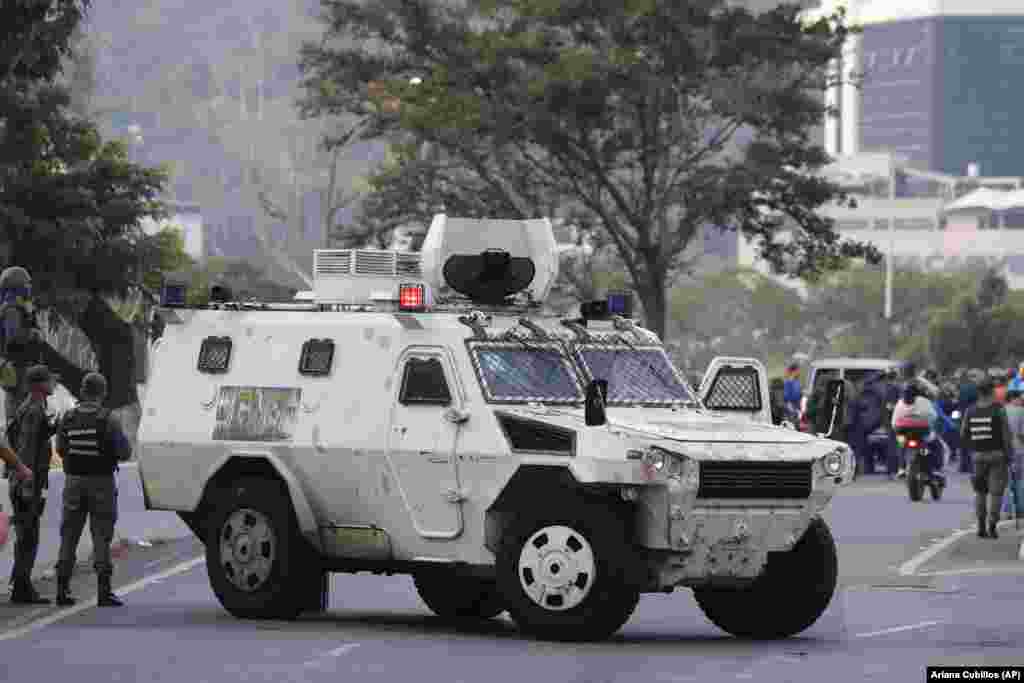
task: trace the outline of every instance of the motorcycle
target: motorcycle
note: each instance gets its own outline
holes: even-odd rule
[[[899,420],[895,426],[897,440],[903,450],[906,467],[906,479],[910,501],[917,502],[922,499],[924,488],[928,488],[933,500],[939,501],[946,485],[946,479],[939,473],[933,471],[927,438],[931,430],[927,421],[915,420]]]

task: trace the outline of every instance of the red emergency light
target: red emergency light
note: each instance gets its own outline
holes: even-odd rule
[[[425,287],[421,284],[402,284],[399,288],[399,309],[405,311],[423,311],[425,308]]]
[[[910,448],[917,448],[919,447],[919,443],[917,440],[913,439],[909,439],[907,442],[907,447]]]

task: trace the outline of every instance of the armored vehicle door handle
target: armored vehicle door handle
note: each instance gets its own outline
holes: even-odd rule
[[[448,421],[455,424],[462,424],[468,421],[470,417],[469,412],[458,408],[450,408],[444,412],[444,418]]]

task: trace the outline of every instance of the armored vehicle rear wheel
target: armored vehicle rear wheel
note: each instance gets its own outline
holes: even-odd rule
[[[694,592],[698,604],[710,621],[723,630],[737,637],[759,639],[774,639],[790,637],[810,627],[825,610],[830,602],[837,582],[838,564],[835,544],[827,525],[819,518],[815,518],[803,536],[790,552],[769,553],[766,569],[749,588],[736,590],[697,588]]]
[[[505,611],[504,603],[499,593],[495,582],[467,576],[459,576],[449,571],[429,571],[415,574],[414,581],[417,591],[428,608],[440,617],[447,619],[491,619]]]
[[[235,617],[250,619],[293,619],[312,607],[311,585],[320,587],[321,569],[308,559],[309,554],[299,534],[291,503],[286,492],[278,482],[260,478],[245,478],[222,490],[211,517],[206,546],[206,565],[212,589],[224,608]]]
[[[510,614],[522,632],[544,639],[567,641],[589,641],[605,639],[614,633],[629,619],[639,599],[638,590],[629,584],[627,563],[632,556],[624,524],[604,506],[573,501],[560,505],[560,510],[543,511],[519,518],[506,530],[497,559],[498,586]]]

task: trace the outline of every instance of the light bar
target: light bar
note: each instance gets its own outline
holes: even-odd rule
[[[398,304],[400,310],[409,311],[423,311],[425,308],[426,295],[425,297],[425,288],[423,284],[402,284],[399,288]]]

